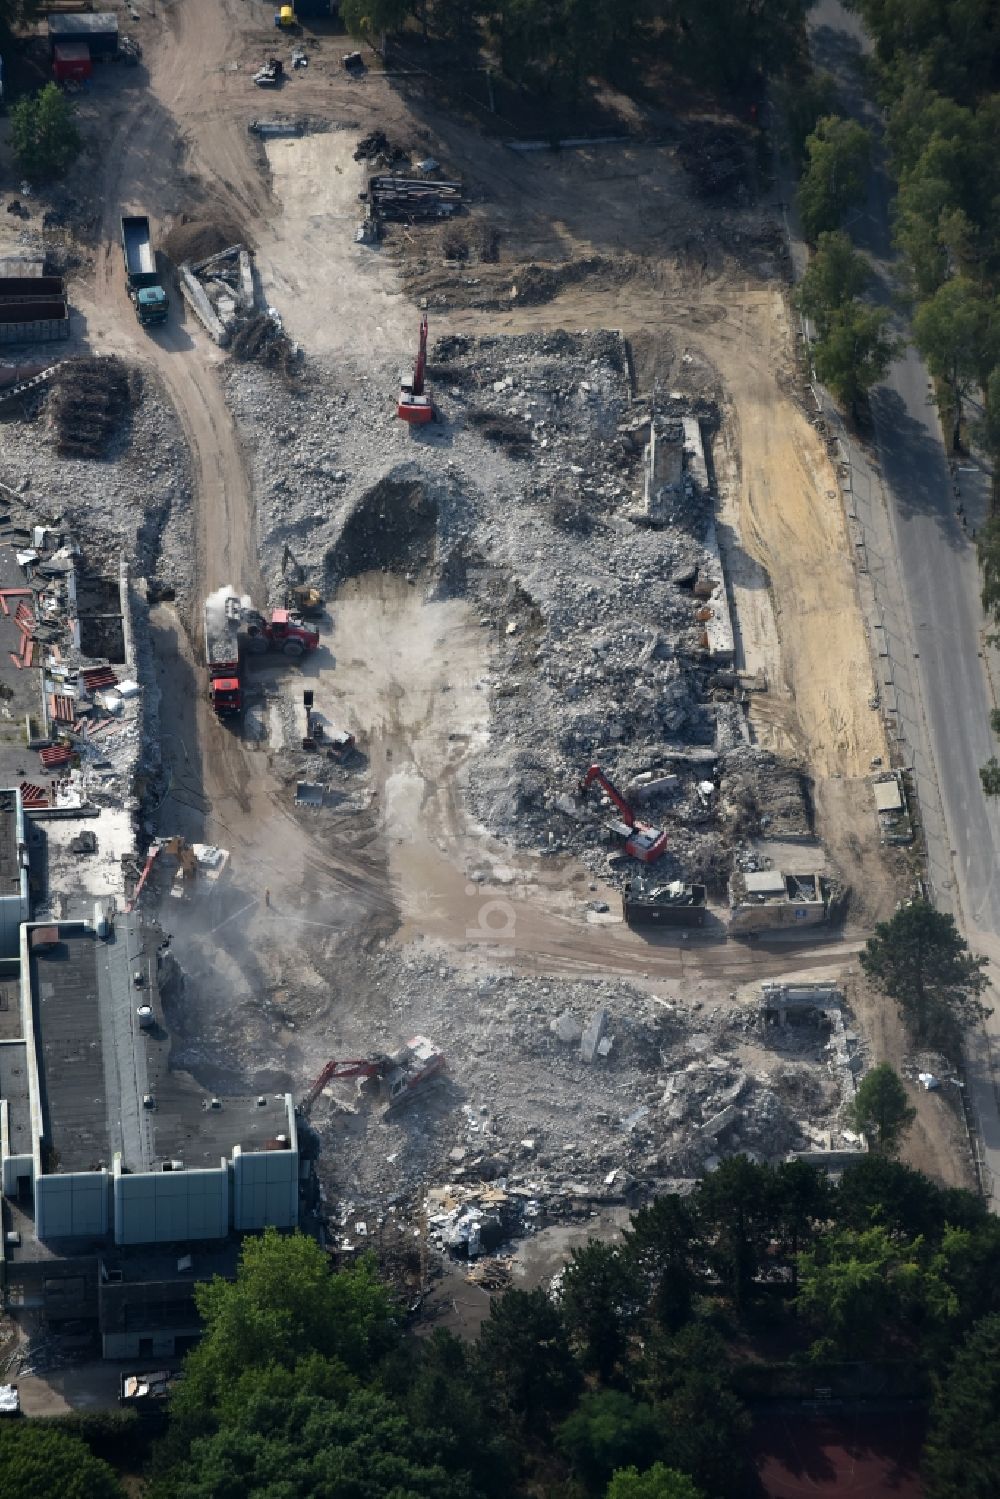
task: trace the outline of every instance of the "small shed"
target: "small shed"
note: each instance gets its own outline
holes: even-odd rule
[[[118,18],[114,13],[100,12],[52,14],[47,15],[47,26],[50,49],[53,53],[56,46],[84,43],[88,46],[91,59],[114,58],[119,50],[119,33]]]
[[[81,82],[90,78],[92,73],[92,60],[88,44],[83,42],[55,43],[52,53],[52,71],[54,79],[58,82],[75,81]]]

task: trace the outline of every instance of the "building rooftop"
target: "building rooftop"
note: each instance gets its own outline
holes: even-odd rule
[[[17,821],[16,796],[14,790],[0,790],[0,896],[19,893],[21,881],[21,869]]]
[[[32,1150],[31,1114],[26,1043],[22,1040],[0,1041],[0,1096],[6,1101],[8,1108],[9,1149],[11,1155],[30,1155]]]
[[[98,987],[98,960],[97,939],[80,927],[71,936],[62,928],[54,945],[29,949],[30,979],[46,1138],[52,1152],[47,1167],[62,1172],[85,1171],[112,1165],[108,1124],[107,1069],[105,1062]]]
[[[138,919],[118,915],[110,938],[102,941],[82,922],[52,927],[58,940],[51,946],[29,946],[30,975],[47,1141],[53,1150],[49,1171],[72,1172],[112,1166],[115,1153],[121,1153],[123,1166],[132,1172],[155,1171],[179,1161],[186,1169],[217,1166],[239,1146],[254,1151],[283,1148],[290,1129],[285,1095],[270,1093],[259,1098],[213,1098],[189,1074],[170,1067],[171,1040],[165,1026],[156,980],[156,953],[146,949]],[[147,1024],[139,1025],[139,1006],[148,1006]]]
[[[879,812],[887,812],[900,811],[903,805],[901,789],[897,780],[893,778],[875,783],[873,788],[876,808]]]

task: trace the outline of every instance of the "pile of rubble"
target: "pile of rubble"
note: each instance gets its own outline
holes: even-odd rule
[[[294,356],[293,347],[284,332],[280,317],[274,308],[259,306],[252,255],[242,243],[236,243],[201,260],[182,262],[178,267],[182,295],[213,340],[221,346],[231,346],[235,356],[242,360],[256,360],[287,372]]]
[[[48,387],[41,386],[22,407],[23,419],[5,421],[0,469],[0,496],[13,524],[29,534],[35,525],[46,525],[85,539],[91,555],[125,559],[134,576],[162,580],[183,600],[190,596],[194,553],[191,514],[192,493],[188,452],[174,411],[149,374],[143,376],[141,399],[136,405],[137,384],[132,371],[125,377],[133,399],[127,421],[119,422],[110,452],[114,462],[95,461],[96,455],[62,456],[59,451],[59,434],[55,421],[51,424],[52,445],[38,441],[39,423],[48,427]],[[117,366],[118,360],[99,361]]]
[[[623,981],[577,982],[520,978],[502,972],[474,977],[413,953],[377,959],[378,988],[404,997],[405,1022],[429,1028],[447,1054],[448,1076],[397,1118],[388,1121],[344,1084],[314,1105],[313,1122],[323,1144],[319,1162],[326,1200],[340,1204],[345,1247],[357,1244],[357,1219],[394,1208],[426,1227],[430,1244],[462,1260],[489,1255],[550,1223],[613,1204],[635,1205],[649,1195],[698,1176],[736,1152],[775,1164],[796,1152],[856,1151],[860,1142],[845,1123],[844,1105],[853,1094],[853,1069],[841,1067],[832,1015],[817,1011],[784,1026],[765,1025],[756,995],[723,1007],[652,997]]]
[[[310,366],[293,394],[257,370],[229,368],[227,389],[239,426],[253,441],[262,554],[278,598],[281,554],[287,543],[330,598],[345,579],[373,568],[403,573],[434,596],[464,596],[492,637],[489,743],[471,764],[467,791],[473,812],[492,831],[523,846],[573,851],[604,868],[599,816],[574,809],[571,791],[589,763],[598,761],[619,781],[676,779],[654,809],[670,833],[669,872],[720,886],[732,842],[781,816],[765,804],[776,762],[746,745],[733,704],[732,638],[708,633],[726,601],[714,528],[710,470],[700,438],[715,418],[712,408],[671,397],[656,414],[660,455],[674,453],[650,492],[651,411],[631,396],[626,345],[617,333],[439,339],[429,367],[430,389],[443,418],[418,443],[395,417],[389,386],[366,380],[347,390],[337,369]]]

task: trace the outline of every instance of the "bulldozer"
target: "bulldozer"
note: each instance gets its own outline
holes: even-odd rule
[[[305,583],[305,570],[286,545],[283,552],[282,565],[282,576],[285,581],[284,607],[294,610],[306,618],[313,618],[321,616],[324,609],[325,601],[320,591],[315,586]],[[291,569],[291,577],[287,576]]]

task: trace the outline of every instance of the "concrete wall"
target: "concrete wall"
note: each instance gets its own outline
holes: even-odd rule
[[[20,866],[19,888],[17,892],[0,897],[0,959],[18,959],[20,952],[20,924],[30,920],[30,908],[27,839],[24,809],[20,792],[18,788],[7,788],[13,791],[15,802],[15,834]]]
[[[70,1173],[41,1176],[34,1182],[36,1235],[39,1240],[68,1237],[99,1237],[107,1234],[110,1227],[110,1178],[106,1169],[93,1172]]]
[[[150,1334],[132,1333],[104,1334],[102,1338],[102,1358],[109,1360],[132,1360],[147,1356],[152,1359],[171,1358],[175,1356],[177,1337],[184,1335],[179,1332],[167,1331],[158,1331]],[[187,1336],[202,1331],[199,1327]],[[143,1344],[145,1337],[149,1339],[144,1350]]]
[[[298,1151],[294,1150],[243,1153],[238,1146],[233,1155],[233,1227],[240,1232],[259,1230],[269,1225],[281,1228],[294,1227],[298,1221]]]
[[[827,908],[825,902],[820,901],[803,903],[780,902],[769,902],[738,904],[731,909],[730,930],[737,932],[773,930],[806,927],[821,923],[827,919]]]
[[[192,1240],[225,1238],[229,1231],[229,1174],[225,1163],[217,1168],[119,1175],[117,1164],[114,1191],[114,1238],[117,1245],[177,1242]]]

